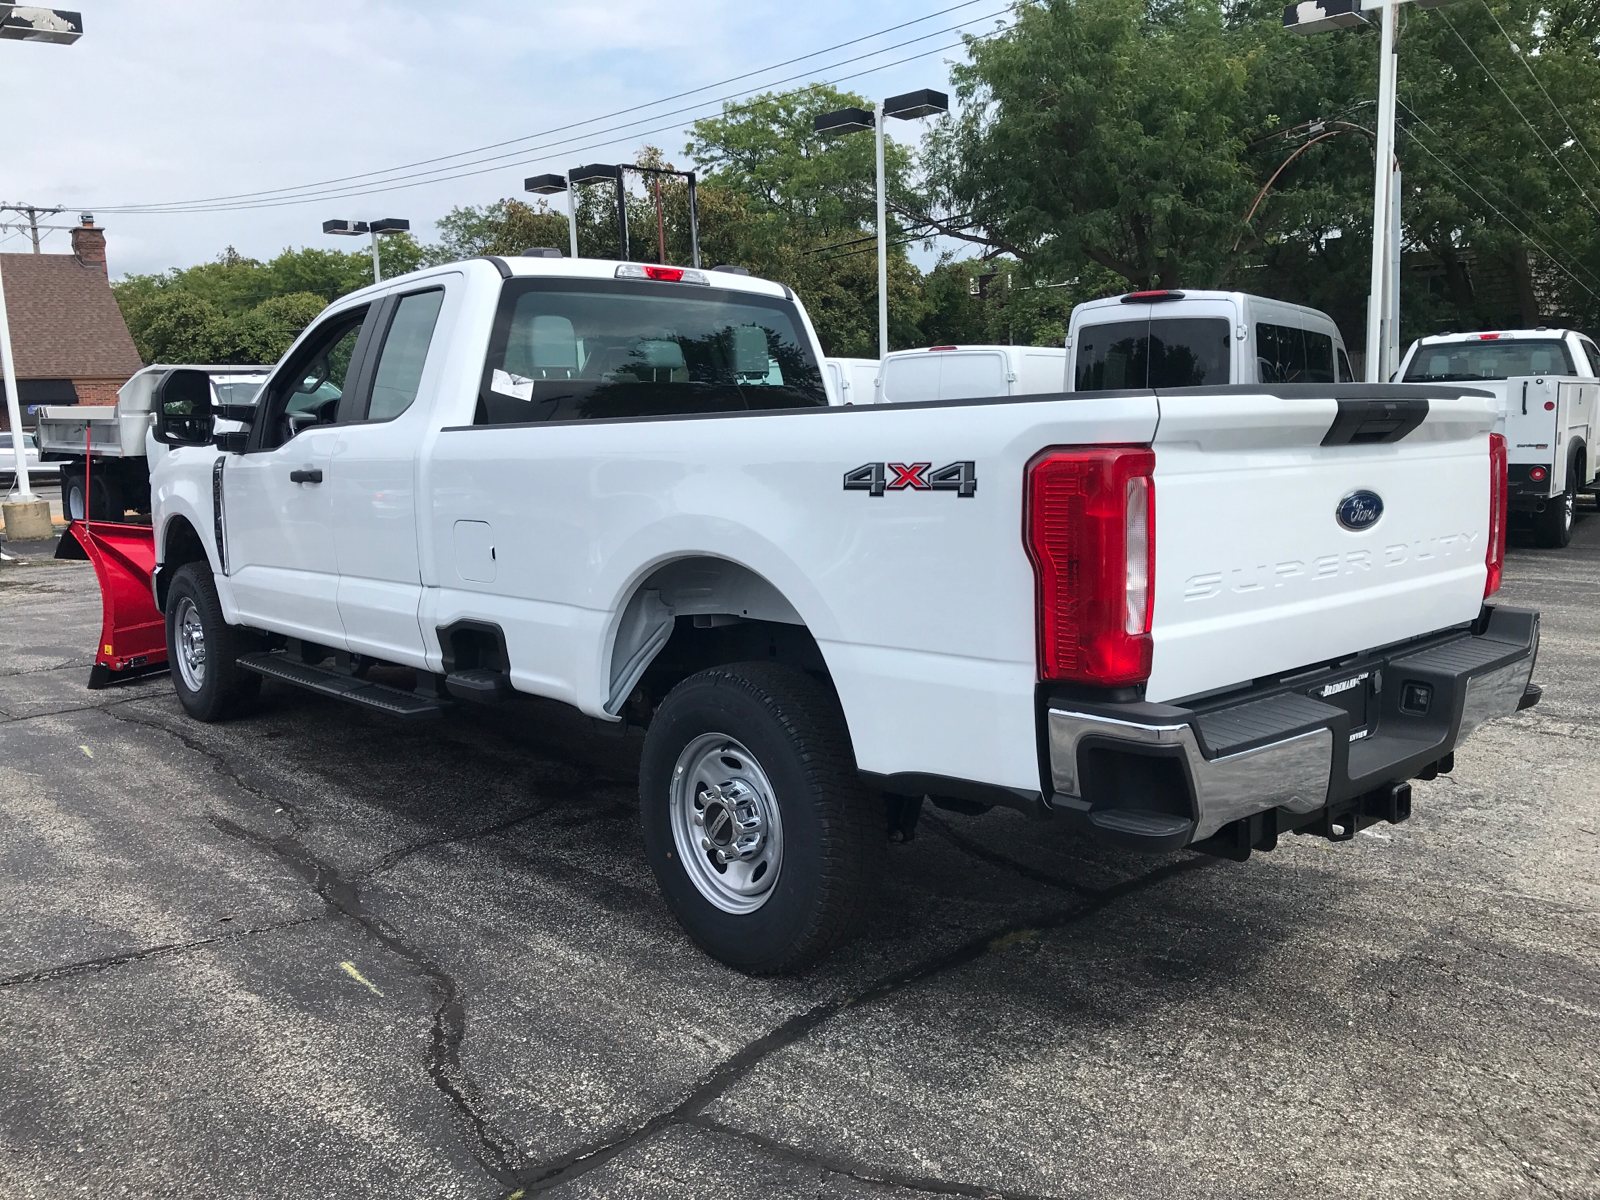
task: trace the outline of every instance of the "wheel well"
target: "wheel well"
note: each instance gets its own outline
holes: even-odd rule
[[[638,584],[623,611],[612,649],[607,712],[620,713],[626,707],[631,718],[644,725],[657,704],[680,680],[709,667],[738,661],[766,661],[795,666],[826,680],[827,668],[817,643],[790,602],[764,577],[729,560],[701,557],[678,560],[655,569]]]
[[[167,592],[173,574],[183,565],[192,562],[209,560],[203,541],[193,527],[185,518],[175,517],[170,521],[164,534],[162,560],[156,574],[156,596],[158,607],[164,611]]]

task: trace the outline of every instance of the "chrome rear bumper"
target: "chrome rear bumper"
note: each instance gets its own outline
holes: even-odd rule
[[[1141,703],[1113,704],[1049,703],[1044,719],[1053,808],[1084,819],[1095,832],[1119,844],[1150,850],[1167,850],[1206,841],[1261,813],[1274,812],[1273,831],[1306,825],[1324,811],[1354,804],[1406,780],[1450,770],[1454,748],[1482,722],[1536,703],[1539,691],[1530,682],[1539,640],[1536,611],[1488,607],[1474,628],[1412,643],[1189,707]]]

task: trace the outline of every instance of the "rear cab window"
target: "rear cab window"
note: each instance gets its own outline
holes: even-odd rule
[[[504,284],[482,375],[475,424],[549,422],[826,406],[828,401],[822,371],[795,305],[780,298],[693,284],[545,278],[509,280]]]
[[[1532,339],[1477,340],[1420,345],[1405,373],[1404,382],[1462,382],[1495,380],[1525,376],[1575,374],[1574,365],[1563,339]]]

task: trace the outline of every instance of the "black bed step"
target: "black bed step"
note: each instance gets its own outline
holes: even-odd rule
[[[1101,809],[1088,813],[1088,821],[1093,831],[1101,840],[1124,848],[1148,852],[1163,852],[1177,849],[1187,844],[1195,828],[1195,822],[1187,817],[1161,813],[1118,809]]]
[[[282,650],[241,655],[237,661],[239,666],[267,677],[292,684],[320,694],[362,705],[395,716],[407,718],[430,718],[442,715],[447,701],[372,682],[337,671],[297,661]]]

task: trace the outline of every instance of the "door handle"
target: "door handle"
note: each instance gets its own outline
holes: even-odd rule
[[[1521,406],[1522,415],[1527,415],[1527,390],[1528,386],[1525,380],[1522,385]]]
[[[318,468],[295,469],[290,472],[290,481],[297,483],[321,483],[323,478],[323,472]]]

